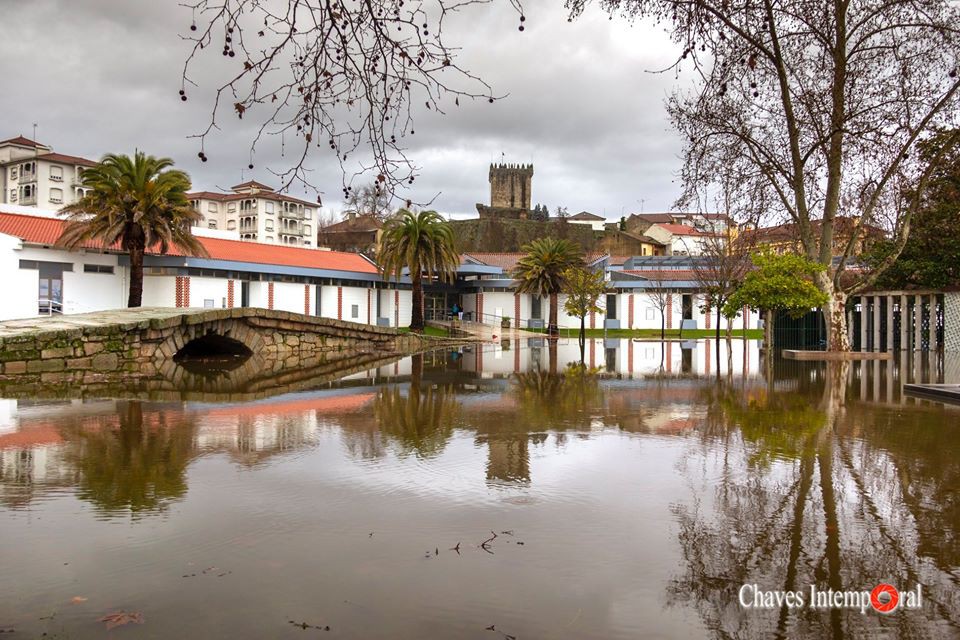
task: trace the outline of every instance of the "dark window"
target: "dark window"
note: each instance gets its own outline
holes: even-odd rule
[[[351,305],[351,317],[354,318],[359,318],[359,306],[357,305]]]
[[[84,264],[84,273],[93,273],[114,274],[114,267],[110,265]]]
[[[610,294],[606,296],[606,317],[609,319],[617,319],[617,294]]]

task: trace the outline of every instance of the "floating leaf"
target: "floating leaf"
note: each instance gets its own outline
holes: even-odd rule
[[[144,624],[144,615],[140,612],[129,612],[119,611],[102,616],[98,621],[104,622],[108,631],[118,627],[132,623],[137,624]]]

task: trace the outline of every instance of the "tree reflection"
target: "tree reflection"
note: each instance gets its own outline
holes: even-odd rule
[[[436,455],[443,451],[451,435],[460,411],[460,405],[451,386],[442,384],[424,386],[422,381],[423,373],[423,354],[412,356],[411,382],[405,394],[399,386],[381,387],[374,400],[374,416],[380,432],[399,445],[404,453],[411,452],[423,457]]]
[[[164,510],[174,501],[185,496],[187,489],[185,469],[195,454],[195,428],[179,411],[171,421],[163,411],[149,413],[150,423],[145,426],[143,410],[140,401],[118,402],[116,427],[102,424],[92,428],[81,427],[75,435],[75,444],[66,456],[79,474],[77,493],[79,497],[92,503],[99,508],[110,512],[128,510],[134,513],[146,513]]]
[[[769,384],[738,389],[720,381],[705,392],[706,412],[698,454],[683,468],[691,481],[702,483],[698,496],[713,489],[713,498],[674,507],[680,530],[678,539],[686,565],[667,590],[670,603],[691,603],[716,637],[874,637],[886,633],[907,637],[946,637],[959,631],[956,546],[957,514],[952,508],[946,513],[921,508],[917,496],[930,506],[956,489],[959,463],[936,455],[903,434],[943,430],[921,409],[899,417],[899,443],[890,428],[874,431],[880,411],[870,406],[848,407],[849,363],[828,363],[824,374],[805,378],[820,380],[819,398],[786,385]],[[744,609],[738,599],[740,586],[755,583],[765,590],[803,591],[809,600],[809,588],[867,590],[884,580],[904,589],[923,583],[925,607],[919,611],[902,610],[891,616],[836,609]]]

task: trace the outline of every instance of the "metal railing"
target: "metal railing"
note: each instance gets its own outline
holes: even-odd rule
[[[38,315],[44,315],[51,316],[55,314],[63,314],[63,306],[62,302],[58,300],[46,299],[38,299]]]

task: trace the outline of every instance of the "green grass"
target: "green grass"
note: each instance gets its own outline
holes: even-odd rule
[[[586,329],[586,338],[659,338],[661,334],[660,329],[639,329],[635,330],[619,329],[610,329],[605,332],[603,329]],[[714,338],[716,334],[714,329],[684,330],[681,337],[679,329],[669,329],[664,332],[665,338],[678,338],[691,339]],[[733,330],[731,334],[733,338],[762,339],[764,330],[758,329],[749,329],[745,330]],[[579,334],[579,329],[560,329],[560,336],[577,338]],[[535,332],[544,333],[545,330],[531,329]],[[725,337],[726,333],[722,329],[721,338]]]

